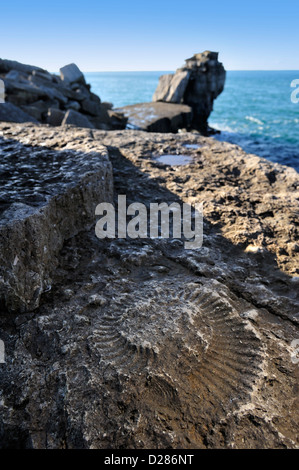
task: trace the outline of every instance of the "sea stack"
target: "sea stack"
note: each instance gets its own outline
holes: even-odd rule
[[[161,75],[159,83],[153,97],[154,102],[159,101],[171,103],[177,103],[189,105],[193,112],[192,127],[198,130],[205,135],[209,134],[211,130],[208,125],[208,118],[213,109],[213,102],[224,89],[226,74],[223,64],[218,61],[218,52],[205,51],[194,55],[185,61],[185,65],[177,70],[175,74]]]

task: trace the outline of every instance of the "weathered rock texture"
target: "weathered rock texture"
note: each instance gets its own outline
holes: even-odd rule
[[[190,127],[192,119],[192,109],[188,106],[180,104],[166,103],[138,103],[140,104],[126,106],[115,110],[125,114],[128,119],[127,127],[142,130],[153,132],[176,132],[181,128],[186,128]]]
[[[38,307],[42,293],[51,288],[52,274],[58,263],[57,256],[65,241],[93,223],[95,206],[101,201],[111,201],[113,196],[112,171],[106,149],[100,146],[93,152],[92,145],[88,152],[77,151],[74,145],[66,147],[62,150],[56,150],[54,146],[35,147],[15,141],[12,134],[9,139],[0,137],[0,150],[2,167],[0,173],[1,188],[0,197],[0,302],[2,308],[11,312],[24,312]]]
[[[0,78],[5,84],[6,105],[0,109],[0,121],[21,122],[33,122],[48,123],[52,125],[61,125],[70,124],[89,128],[106,129],[124,129],[127,121],[119,112],[116,119],[111,118],[106,107],[101,101],[99,97],[90,91],[90,85],[86,84],[84,76],[75,64],[70,64],[60,69],[60,77],[40,68],[23,64],[13,61],[0,59]],[[52,118],[55,109],[57,110],[55,119]],[[59,111],[61,118],[56,118]],[[14,104],[14,110],[11,109]]]
[[[213,108],[213,102],[223,90],[224,86],[226,73],[222,64],[218,60],[218,53],[215,52],[205,51],[186,60],[186,65],[176,71],[174,75],[168,74],[161,77],[157,88],[153,96],[153,101],[160,101],[174,103],[183,103],[189,105],[193,111],[193,116],[192,127],[198,130],[204,134],[207,134],[209,130],[208,123],[208,118]]]
[[[42,152],[64,152],[66,147],[84,153],[87,166],[89,161],[88,152],[107,147],[114,170],[114,195],[126,194],[128,203],[142,202],[148,207],[151,202],[204,202],[204,237],[202,249],[186,251],[182,240],[144,239],[97,240],[92,229],[67,240],[58,255],[59,263],[53,277],[52,289],[43,295],[41,305],[34,312],[15,316],[2,314],[0,336],[6,347],[6,364],[1,364],[0,439],[2,448],[285,448],[298,448],[298,365],[293,360],[292,340],[298,338],[298,272],[298,174],[293,170],[244,153],[239,147],[192,134],[152,134],[139,131],[92,131],[85,129],[63,129],[6,124],[0,125],[7,143],[14,141]],[[158,157],[165,155],[187,155],[193,159],[189,165],[173,166],[161,164]]]

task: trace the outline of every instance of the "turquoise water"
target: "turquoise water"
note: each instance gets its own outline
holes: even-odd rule
[[[213,127],[221,130],[221,135],[215,137],[220,140],[225,140],[240,145],[247,151],[286,165],[293,166],[299,172],[299,103],[295,104],[291,102],[291,94],[294,89],[290,87],[292,80],[299,79],[299,71],[232,71],[227,73],[227,78],[224,91],[214,103],[214,110],[209,119],[209,124]],[[92,91],[99,95],[103,101],[110,101],[116,107],[143,102],[147,102],[151,100],[161,74],[171,72],[113,72],[85,73],[87,80],[92,86]]]
[[[114,107],[119,107],[144,102],[148,102],[152,101],[152,97],[159,81],[159,77],[163,74],[172,72],[164,72],[158,71],[156,72],[90,72],[84,74],[88,83],[92,84],[92,91],[100,96],[101,100],[111,102],[113,103]]]
[[[253,71],[247,72],[228,72],[225,90],[214,103],[214,110],[210,117],[210,125],[222,131],[220,140],[226,140],[241,145],[245,150],[277,162],[295,167],[299,172],[299,103],[295,104],[291,102],[291,94],[295,89],[290,87],[292,80],[299,78],[299,72],[285,71]]]

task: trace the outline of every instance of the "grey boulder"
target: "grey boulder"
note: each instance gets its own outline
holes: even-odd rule
[[[66,113],[61,124],[62,126],[70,124],[78,127],[89,128],[94,128],[93,124],[91,123],[87,117],[74,110],[70,109]]]
[[[65,116],[65,112],[59,109],[53,108],[49,108],[48,110],[47,119],[47,123],[53,126],[60,126]]]
[[[30,74],[34,71],[46,72],[45,70],[39,67],[20,63],[16,61],[3,59],[0,59],[0,73],[6,73],[12,70],[16,70],[23,73]]]
[[[67,82],[72,83],[76,82],[85,84],[85,81],[83,73],[79,69],[76,64],[72,63],[70,64],[65,66],[60,69],[60,75],[62,80]]]
[[[38,123],[38,121],[32,116],[16,106],[11,103],[1,103],[0,106],[0,121],[9,122],[14,122],[18,123],[29,122]]]

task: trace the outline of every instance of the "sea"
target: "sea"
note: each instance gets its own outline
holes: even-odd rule
[[[296,95],[296,88],[291,87],[291,83],[295,80],[299,80],[299,71],[228,71],[224,91],[214,102],[214,109],[209,118],[209,125],[220,131],[214,138],[240,145],[245,151],[294,168],[299,172],[299,104],[291,100],[292,93]],[[151,101],[160,76],[171,71],[152,71],[148,72],[91,72],[85,73],[86,79],[91,85],[92,91],[100,96],[101,100],[111,102],[115,108],[132,104]],[[299,99],[299,86],[297,85],[298,91],[297,96]]]

